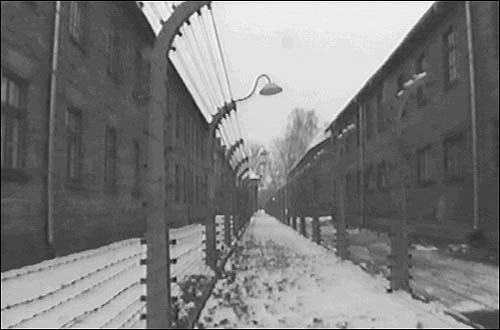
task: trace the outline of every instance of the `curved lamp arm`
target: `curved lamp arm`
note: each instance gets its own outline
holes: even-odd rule
[[[233,101],[236,102],[237,102],[245,100],[251,97],[255,92],[257,88],[259,80],[262,78],[266,78],[269,84],[271,81],[270,77],[266,74],[262,74],[258,76],[255,81],[254,84],[252,91],[246,96],[242,98]]]

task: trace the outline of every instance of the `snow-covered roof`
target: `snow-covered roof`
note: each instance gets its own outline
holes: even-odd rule
[[[252,180],[253,179],[260,179],[260,176],[257,174],[251,169],[248,171],[247,178]]]
[[[318,134],[314,137],[304,153],[293,165],[289,173],[291,173],[299,164],[306,156],[310,151],[323,142],[331,137],[331,130],[328,129],[328,124],[322,128]]]

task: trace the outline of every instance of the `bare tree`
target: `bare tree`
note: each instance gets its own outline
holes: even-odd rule
[[[307,110],[300,108],[294,108],[288,118],[287,124],[284,135],[273,140],[271,145],[270,162],[270,170],[271,182],[270,189],[276,189],[284,184],[286,179],[287,174],[292,168],[304,155],[312,140],[318,133],[321,126],[319,118],[314,110]]]

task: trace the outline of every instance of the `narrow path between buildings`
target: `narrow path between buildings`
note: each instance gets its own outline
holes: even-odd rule
[[[334,328],[380,328],[385,327],[418,328],[436,327],[443,328],[466,328],[467,326],[444,314],[441,306],[434,303],[428,304],[414,300],[406,293],[400,292],[390,294],[386,293],[387,282],[384,278],[371,276],[348,261],[341,261],[329,250],[315,244],[273,218],[263,213],[257,213],[234,254],[226,266],[226,277],[217,284],[201,315],[197,324],[199,328],[267,328],[271,327]]]

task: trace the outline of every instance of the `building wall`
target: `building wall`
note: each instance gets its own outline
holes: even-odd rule
[[[20,2],[2,2],[1,37],[1,52],[2,74],[11,74],[28,83],[26,103],[26,130],[23,154],[25,162],[21,171],[9,171],[2,168],[1,210],[2,226],[1,235],[2,271],[8,267],[20,265],[21,258],[27,264],[44,259],[48,255],[45,240],[45,195],[46,149],[47,107],[50,63],[53,8],[50,4],[41,3],[36,6],[24,1]],[[35,35],[32,31],[39,31]]]
[[[351,103],[331,125],[335,137],[350,124],[356,124],[355,129],[335,140],[329,151],[337,156],[328,162],[336,183],[335,191],[343,187],[346,198],[345,211],[348,225],[355,226],[361,224],[361,198],[360,131],[360,111],[357,104],[361,105],[363,112],[365,199],[365,210],[369,226],[389,226],[402,216],[400,169],[407,168],[408,206],[408,215],[411,225],[421,232],[461,239],[472,230],[473,218],[472,151],[470,81],[465,9],[464,2],[459,2],[445,10],[446,14],[431,12],[436,16],[433,23],[422,27],[419,37],[399,47],[404,50],[386,66],[373,84],[365,86],[356,98],[359,103]],[[481,227],[490,239],[498,242],[498,139],[498,15],[498,2],[472,2],[472,14],[476,78],[480,196]],[[400,75],[407,81],[416,71],[416,62],[425,53],[424,70],[427,74],[424,81],[423,92],[426,102],[418,105],[417,90],[409,90],[406,104],[402,107],[396,96]],[[451,179],[446,177],[444,172],[445,140],[462,133],[463,139],[461,162],[463,166],[462,176]],[[454,29],[456,38],[458,80],[450,85],[445,84],[444,36],[450,27]],[[417,174],[417,152],[427,146],[430,151],[430,179],[426,182],[419,182]],[[377,181],[377,166],[386,163],[388,185],[381,188]],[[378,130],[377,98],[381,90],[385,129]],[[300,173],[300,178],[310,175],[319,176],[321,166],[313,164],[304,170],[308,174]],[[397,112],[404,110],[401,120],[402,138],[396,140]],[[368,127],[368,117],[373,125]]]
[[[473,214],[472,181],[472,145],[469,85],[470,81],[468,64],[467,39],[464,4],[460,3],[417,43],[413,44],[399,64],[392,67],[383,77],[384,109],[390,115],[387,129],[381,132],[374,129],[374,137],[365,141],[365,169],[371,165],[373,169],[371,180],[366,189],[366,212],[368,219],[375,223],[381,218],[397,220],[401,216],[400,159],[402,152],[409,157],[403,164],[409,169],[408,210],[409,219],[413,225],[424,232],[427,225],[438,225],[460,230],[448,235],[462,236],[472,229]],[[498,51],[495,58],[492,24],[485,23],[492,20],[491,2],[476,4],[473,11],[475,43],[474,54],[480,59],[476,61],[477,103],[480,158],[482,220],[481,227],[490,233],[492,228],[498,234],[498,204],[493,205],[494,196],[498,196],[497,167],[484,165],[494,163],[495,148],[492,137],[499,128],[492,123],[498,122]],[[415,64],[420,54],[425,54],[425,70],[427,74],[424,86],[426,104],[422,106],[417,105],[416,90],[410,90],[402,121],[402,139],[403,149],[398,149],[397,143],[393,143],[397,109],[396,103],[397,81],[400,74],[405,74],[406,80],[415,72]],[[445,139],[457,134],[463,134],[462,162],[464,171],[458,179],[449,180],[444,174]],[[444,77],[443,36],[451,26],[456,33],[458,80],[450,86],[446,86]],[[428,182],[417,182],[417,151],[428,146],[431,154],[430,166],[431,176]],[[348,188],[347,219],[354,223],[361,216],[359,189]],[[347,171],[351,178],[358,168],[356,161],[357,148],[352,144],[351,152],[339,159],[336,165],[340,171]],[[384,160],[389,166],[389,185],[386,190],[376,186],[376,168]],[[381,84],[364,97],[363,104],[376,115],[376,96]]]
[[[31,63],[33,72],[27,79],[29,86],[27,112],[26,171],[31,177],[23,183],[4,178],[2,169],[2,270],[33,263],[54,255],[62,255],[102,245],[120,239],[141,236],[145,229],[145,219],[142,209],[143,189],[134,184],[136,167],[135,142],[139,145],[140,171],[139,176],[143,178],[143,166],[145,162],[146,138],[147,101],[136,99],[135,55],[138,50],[146,59],[152,44],[153,38],[135,24],[130,24],[130,4],[107,2],[86,2],[87,16],[84,48],[78,45],[69,37],[69,18],[70,2],[62,2],[60,48],[55,124],[54,159],[54,246],[50,250],[46,240],[46,198],[47,146],[49,102],[48,94],[54,10],[54,2],[2,2],[2,69],[21,59],[28,58],[20,64],[29,67]],[[66,112],[68,108],[75,108],[81,113],[82,134],[81,181],[76,184],[68,180],[67,163],[68,140],[66,122]],[[107,40],[112,18],[120,21],[120,51],[123,75],[119,81],[112,79],[107,71]],[[107,190],[104,183],[105,147],[106,126],[116,129],[116,189]],[[12,56],[11,52],[18,52],[22,56]]]
[[[479,193],[479,206],[481,225],[484,229],[484,233],[498,246],[499,216],[498,192],[499,182],[498,178],[499,160],[499,146],[498,142],[499,120],[499,2],[472,2],[472,24],[477,27],[473,31],[475,58],[477,104],[478,140],[480,188]]]
[[[207,188],[209,171],[209,152],[208,123],[201,113],[173,65],[168,66],[168,104],[171,110],[172,129],[175,131],[164,135],[169,137],[166,145],[172,146],[171,150],[175,176],[174,196],[173,215],[166,221],[171,221],[172,226],[180,226],[195,222],[202,223],[207,215],[206,211],[208,206]]]

